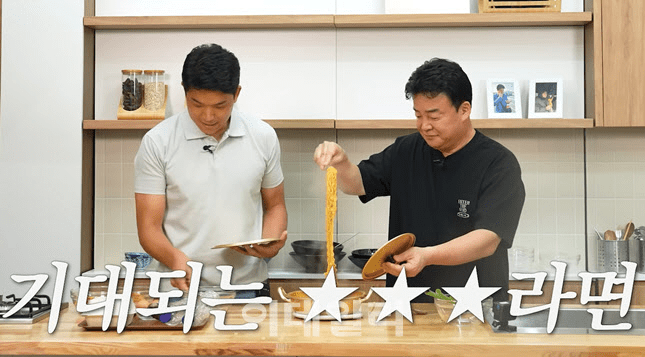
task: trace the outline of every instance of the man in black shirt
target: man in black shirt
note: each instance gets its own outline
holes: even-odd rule
[[[388,274],[386,284],[391,287],[404,265],[410,286],[429,287],[433,290],[441,287],[464,286],[476,265],[480,286],[501,287],[493,296],[495,300],[506,300],[509,276],[507,250],[513,242],[525,196],[519,163],[508,149],[473,128],[470,119],[472,95],[471,83],[459,65],[450,61],[436,58],[426,62],[414,71],[405,87],[406,97],[413,100],[413,107],[417,120],[417,133],[397,138],[391,146],[356,165],[351,163],[342,148],[334,142],[323,142],[315,149],[314,160],[323,170],[330,166],[336,167],[339,187],[344,193],[357,195],[364,204],[377,196],[390,196],[389,239],[408,232],[417,236],[415,246],[393,257],[397,264],[385,263],[383,267]],[[431,301],[424,293],[414,302]]]

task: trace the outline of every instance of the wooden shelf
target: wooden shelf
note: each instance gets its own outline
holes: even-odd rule
[[[109,29],[125,29],[129,30],[138,29],[217,29],[240,28],[334,28],[334,15],[231,15],[229,16],[125,16],[121,17],[99,16],[87,16],[82,20],[85,27],[102,30]]]
[[[554,128],[592,128],[594,125],[594,119],[471,119],[474,127],[478,129],[512,129],[516,128],[523,129]],[[336,120],[336,129],[416,129],[416,120],[394,119],[396,120]]]
[[[592,21],[592,12],[566,12],[564,13],[491,13],[459,14],[432,14],[400,15],[392,14],[370,15],[335,15],[335,26],[341,28],[401,27],[499,27],[522,26],[559,26],[584,25]]]
[[[162,120],[83,120],[83,129],[92,130],[118,130],[141,129],[149,129],[157,125]]]
[[[274,120],[264,120],[276,129],[376,129],[416,129],[416,120],[403,119],[383,120],[345,120],[323,119],[272,119]],[[594,128],[594,119],[472,119],[474,127],[480,129],[510,129],[514,128],[525,129],[570,128]],[[90,130],[147,130],[158,124],[161,120],[83,120],[83,129]]]
[[[396,27],[497,27],[520,26],[575,26],[584,25],[592,21],[592,12],[566,12],[564,13],[501,13],[447,14],[386,14],[364,15],[233,15],[211,16],[123,16],[119,17],[105,16],[87,16],[82,20],[85,27],[101,30],[116,29],[130,30],[143,29],[224,29],[237,28],[242,29],[275,28],[369,28]]]
[[[335,128],[338,129],[416,129],[416,120],[412,119],[401,119],[379,120],[374,120],[362,119],[354,120],[345,119],[341,120],[335,120]]]
[[[276,129],[334,129],[336,120],[332,119],[269,119],[264,121],[266,122]]]
[[[585,128],[594,128],[594,119],[586,118],[584,119],[471,119],[474,127],[480,129],[502,129],[507,128],[530,129],[570,128],[576,128],[580,129]]]
[[[157,125],[162,120],[83,120],[83,129],[92,130],[129,130],[150,129]],[[335,120],[331,119],[279,119],[275,120],[264,120],[275,129],[334,129],[335,125]]]

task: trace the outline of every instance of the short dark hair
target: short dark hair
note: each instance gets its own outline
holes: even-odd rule
[[[203,44],[192,49],[185,59],[182,71],[182,84],[186,92],[192,89],[204,89],[218,91],[230,94],[235,94],[239,85],[240,71],[239,61],[233,53],[216,44]]]
[[[496,88],[499,92],[500,89],[505,89],[505,86],[502,84],[498,84]]]
[[[409,99],[420,93],[424,94],[432,98],[442,94],[446,95],[450,100],[453,106],[458,109],[463,102],[467,102],[472,103],[472,86],[468,77],[461,67],[456,63],[446,59],[434,58],[426,61],[412,73],[405,87],[406,98]]]

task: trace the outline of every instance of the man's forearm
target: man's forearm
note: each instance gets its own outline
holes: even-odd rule
[[[360,196],[365,194],[365,192],[360,171],[357,165],[353,164],[348,160],[343,163],[336,166],[337,172],[337,178],[338,188],[343,192],[347,194]]]
[[[264,211],[263,222],[262,234],[262,238],[279,238],[283,232],[287,229],[287,211],[285,205],[279,204],[281,205],[275,205]]]
[[[173,246],[161,229],[149,229],[139,233],[139,239],[140,243],[144,250],[154,258],[170,268],[177,264],[178,255],[184,254]]]
[[[456,265],[460,265],[487,257],[494,253],[501,240],[494,232],[487,230],[481,229],[476,230],[437,246],[429,247],[426,250],[426,260],[429,265],[444,265],[449,266]]]

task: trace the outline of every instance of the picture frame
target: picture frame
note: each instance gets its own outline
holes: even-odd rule
[[[486,89],[487,93],[486,97],[487,101],[488,114],[488,118],[492,119],[495,118],[522,118],[522,102],[519,81],[512,79],[488,79]]]
[[[534,79],[530,81],[529,90],[529,103],[528,118],[563,118],[563,89],[562,78],[543,78],[539,79]]]

